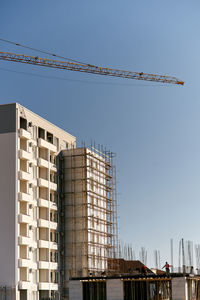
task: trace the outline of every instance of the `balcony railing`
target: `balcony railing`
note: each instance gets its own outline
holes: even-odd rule
[[[31,174],[21,170],[20,172],[19,170],[19,179],[21,180],[30,181],[32,178]]]
[[[26,139],[30,139],[31,137],[31,136],[30,132],[29,132],[24,129],[20,129],[19,132],[19,136],[22,138]]]
[[[26,160],[30,160],[32,156],[32,154],[24,150],[20,149],[19,152],[19,158],[22,159]]]
[[[24,201],[28,202],[32,200],[32,196],[29,194],[21,192],[19,192],[18,196],[18,200]]]
[[[56,153],[57,151],[57,147],[54,145],[46,141],[41,138],[39,138],[38,141],[38,145],[39,147],[48,149],[53,152]]]

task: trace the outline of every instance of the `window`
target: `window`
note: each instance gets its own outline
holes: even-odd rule
[[[53,182],[54,182],[54,174],[52,173],[50,173],[50,181]]]
[[[54,242],[58,243],[58,234],[59,233],[55,232],[54,237]]]
[[[54,261],[57,262],[58,262],[58,252],[54,252]]]
[[[54,137],[53,138],[53,143],[57,148],[58,146],[59,142],[58,144],[58,138]]]
[[[58,283],[58,272],[55,272],[55,283]]]
[[[39,127],[38,128],[38,137],[44,139],[45,139],[45,130]]]
[[[47,140],[48,142],[53,144],[53,134],[52,134],[48,132],[47,133]]]
[[[50,193],[50,199],[51,203],[53,200],[53,195],[54,194]]]
[[[65,141],[63,141],[62,144],[62,148],[64,149],[68,149],[68,143]]]
[[[50,275],[50,281],[53,282],[53,272],[51,270]]]
[[[20,128],[26,130],[27,130],[27,120],[21,117],[20,118]]]
[[[106,282],[83,282],[83,300],[93,299],[98,300],[106,300]]]
[[[58,222],[58,215],[55,211],[54,216],[54,222]]]
[[[57,203],[58,203],[58,197],[57,193],[54,193],[54,202]]]

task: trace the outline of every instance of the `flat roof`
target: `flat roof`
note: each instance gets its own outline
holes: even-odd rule
[[[139,274],[126,274],[108,275],[97,276],[79,277],[74,277],[70,278],[70,280],[89,281],[112,279],[116,279],[133,280],[148,280],[152,279],[154,280],[158,279],[169,280],[173,278],[180,277],[188,277],[200,280],[200,275],[186,273],[170,273],[168,278],[165,273],[160,275],[154,274],[149,274],[145,275]]]
[[[76,140],[76,137],[69,133],[65,130],[52,123],[39,115],[30,110],[24,106],[18,103],[19,102],[14,102],[12,103],[0,104],[0,106],[16,105],[16,107],[19,106],[23,108],[29,112],[37,117],[41,118],[43,120],[53,126],[62,131],[66,134],[66,133]]]

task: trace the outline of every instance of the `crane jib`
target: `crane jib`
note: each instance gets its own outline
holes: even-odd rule
[[[36,65],[48,67],[68,70],[88,73],[102,75],[132,79],[149,81],[167,83],[173,84],[184,85],[184,82],[176,78],[177,77],[163,75],[151,74],[140,72],[135,72],[122,70],[114,69],[79,63],[67,61],[61,61],[43,58],[36,56],[35,57],[21,54],[10,53],[6,52],[0,52],[0,59],[2,60],[18,62],[23,63]]]

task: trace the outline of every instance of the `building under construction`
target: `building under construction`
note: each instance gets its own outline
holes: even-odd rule
[[[97,276],[102,275],[108,270],[108,258],[116,258],[117,230],[117,214],[116,195],[115,168],[113,164],[113,153],[103,150],[102,151],[94,149],[84,148],[76,148],[68,150],[63,150],[60,156],[59,173],[60,190],[59,193],[61,198],[60,205],[60,212],[61,220],[60,224],[61,238],[61,283],[62,289],[61,294],[63,298],[67,298],[69,292],[68,288],[69,278],[74,277]]]
[[[97,277],[73,278],[70,282],[70,300],[200,300],[200,277],[191,274],[173,273],[168,278],[165,274],[161,275],[149,274],[144,276],[140,274],[136,275],[125,275]]]
[[[68,299],[69,291],[69,277],[80,276],[102,275],[106,272],[108,265],[108,258],[116,258],[115,252],[117,241],[117,216],[115,174],[115,168],[113,164],[114,154],[103,149],[96,150],[95,147],[87,148],[76,148],[76,138],[30,111],[17,103],[0,105],[0,200],[1,204],[0,215],[0,238],[2,242],[0,249],[0,300],[52,300]]]

